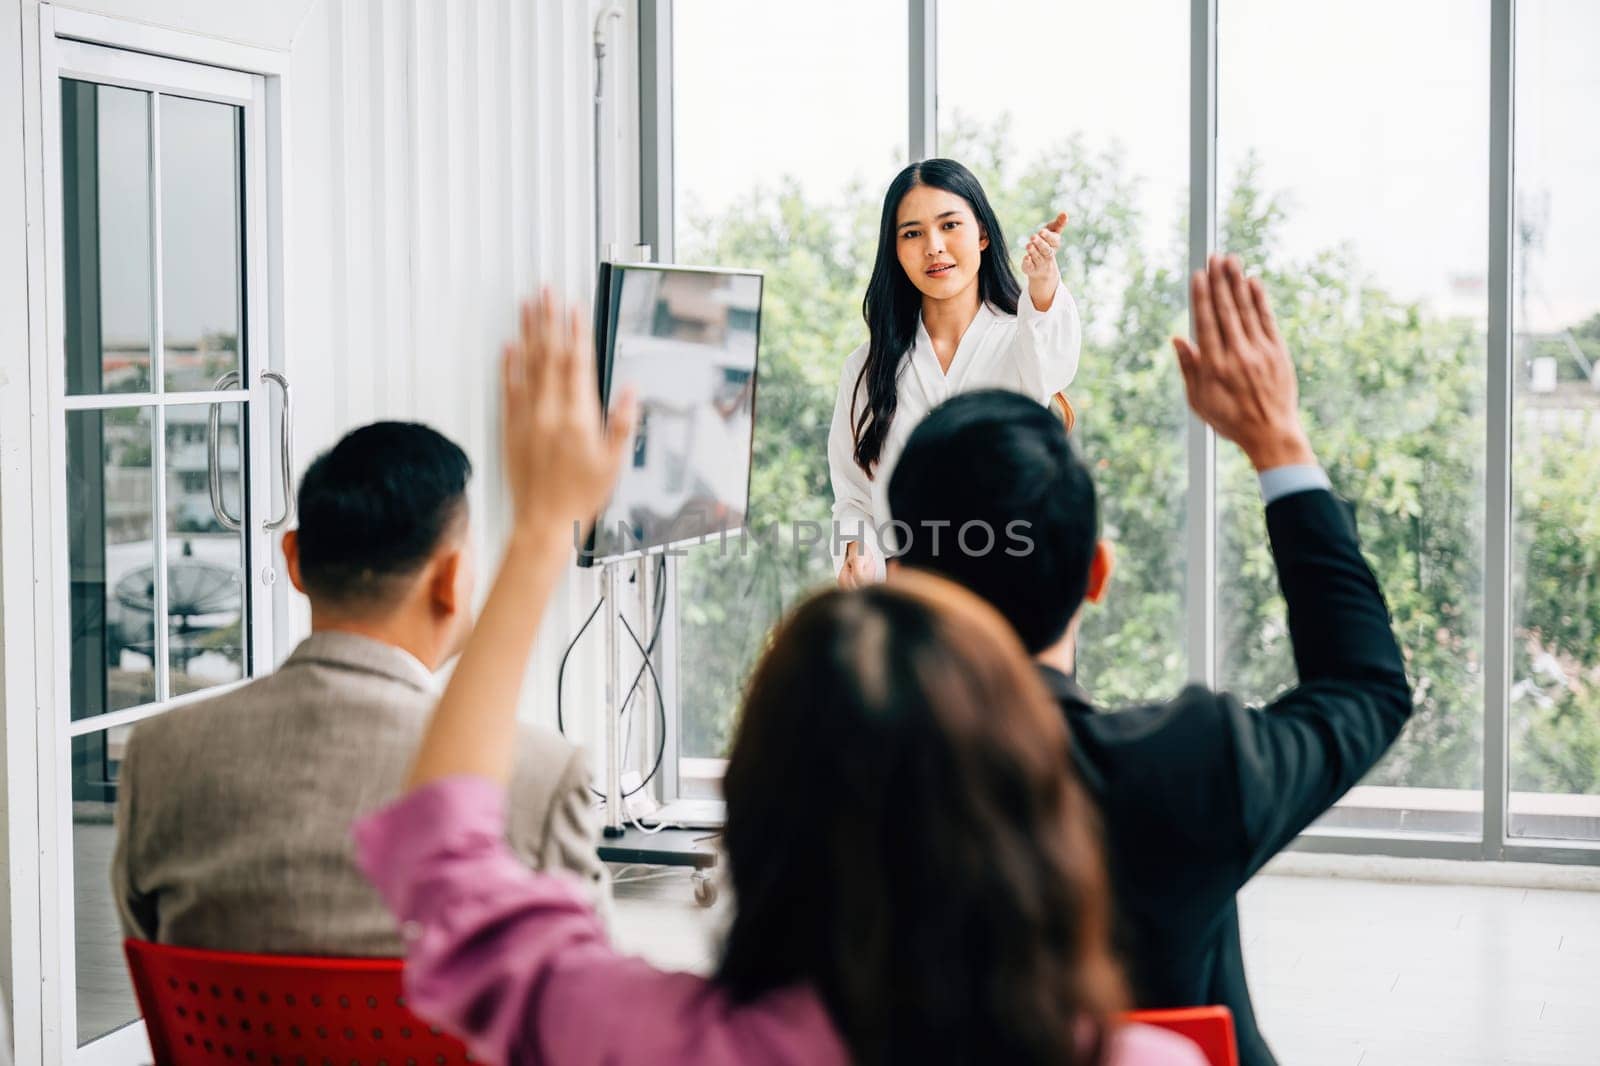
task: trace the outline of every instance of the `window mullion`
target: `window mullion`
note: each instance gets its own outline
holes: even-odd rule
[[[937,151],[937,0],[908,0],[908,72],[909,76],[908,107],[908,162],[915,162],[935,156]]]
[[[153,411],[152,471],[153,485],[152,542],[155,551],[152,630],[156,700],[160,702],[170,699],[167,557],[165,518],[166,514],[166,405],[158,399]],[[150,169],[152,276],[152,331],[151,354],[152,392],[159,398],[165,394],[163,249],[161,178],[161,95],[152,91],[150,99]]]
[[[1214,432],[1190,412],[1187,431],[1186,562],[1186,589],[1185,606],[1189,676],[1196,684],[1215,685],[1218,673],[1216,627],[1216,453]],[[1216,241],[1217,27],[1217,0],[1190,0],[1190,168],[1188,257],[1191,270],[1203,269]]]
[[[1486,858],[1500,858],[1504,851],[1508,821],[1508,736],[1511,672],[1512,431],[1514,321],[1512,315],[1514,196],[1513,154],[1515,23],[1515,0],[1492,0],[1490,37],[1489,150],[1489,230],[1485,511],[1483,852]]]

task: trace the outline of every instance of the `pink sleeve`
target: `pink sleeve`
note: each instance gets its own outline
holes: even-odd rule
[[[358,862],[400,922],[407,947],[405,982],[410,1004],[419,1015],[462,1038],[474,1055],[490,1063],[630,1064],[845,1063],[845,1055],[821,1006],[807,989],[787,989],[735,1008],[711,983],[694,975],[664,973],[615,952],[579,889],[559,875],[534,873],[518,862],[504,843],[504,790],[488,780],[464,777],[436,781],[356,824]]]
[[[1206,1060],[1197,1046],[1189,1039],[1173,1032],[1142,1024],[1120,1026],[1113,1036],[1106,1066],[1207,1066]]]

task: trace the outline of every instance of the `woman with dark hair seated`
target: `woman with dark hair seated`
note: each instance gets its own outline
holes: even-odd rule
[[[1085,797],[1069,775],[1065,726],[1010,628],[975,596],[933,577],[911,577],[858,593],[831,591],[806,602],[782,627],[753,677],[726,774],[727,852],[737,911],[715,976],[664,973],[614,951],[576,884],[556,874],[531,874],[504,845],[504,805],[518,690],[545,604],[572,556],[572,524],[590,520],[609,493],[632,429],[630,399],[603,426],[580,319],[546,301],[523,312],[521,341],[506,350],[505,456],[515,515],[513,536],[485,608],[424,738],[405,798],[357,825],[359,860],[404,926],[408,1001],[418,1013],[462,1037],[487,1062],[647,1064],[996,1062],[1026,1066],[1194,1066],[1199,1053],[1179,1037],[1113,1021],[1123,1003],[1122,978],[1108,951],[1106,881]]]

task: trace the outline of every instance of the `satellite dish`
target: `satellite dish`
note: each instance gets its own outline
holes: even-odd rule
[[[236,569],[198,560],[184,558],[171,560],[168,565],[168,615],[180,617],[219,614],[239,611],[242,598]],[[152,614],[155,606],[155,566],[144,566],[131,571],[118,581],[114,593],[119,603],[128,610]]]

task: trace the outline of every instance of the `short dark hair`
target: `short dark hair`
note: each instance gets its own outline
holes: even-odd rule
[[[311,464],[301,481],[298,497],[298,536],[300,577],[309,595],[345,607],[384,606],[393,600],[398,580],[415,576],[466,510],[465,490],[471,475],[471,462],[459,446],[429,427],[414,422],[376,422],[353,430]]]
[[[1061,419],[1029,397],[1003,390],[981,390],[957,396],[936,408],[912,432],[891,476],[887,498],[892,519],[910,528],[898,531],[901,563],[940,573],[966,586],[993,604],[1012,624],[1032,655],[1047,649],[1061,638],[1086,595],[1098,527],[1096,493],[1090,474],[1076,454]],[[988,551],[970,552],[971,542],[988,543],[988,537],[958,542],[957,531],[970,522],[986,523],[994,535]],[[931,530],[942,532],[935,545]]]

